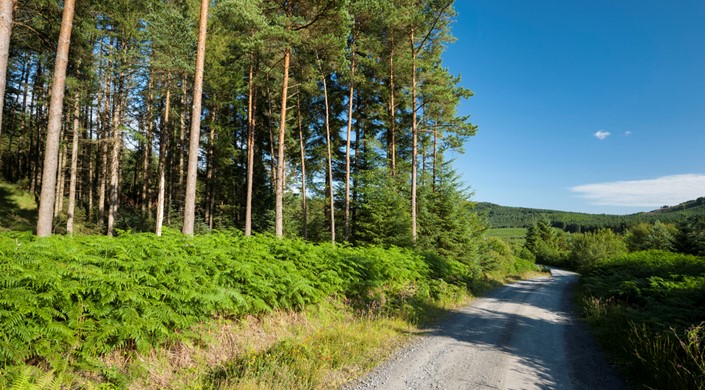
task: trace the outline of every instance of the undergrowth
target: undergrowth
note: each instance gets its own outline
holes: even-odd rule
[[[208,344],[207,336],[197,328],[210,321],[229,321],[283,311],[300,311],[331,299],[342,302],[356,313],[372,312],[376,316],[396,316],[410,323],[426,320],[430,312],[427,308],[448,305],[463,300],[476,277],[472,266],[420,254],[407,249],[374,247],[356,248],[326,244],[314,245],[297,240],[280,240],[267,236],[245,237],[235,230],[188,237],[167,229],[162,237],[122,232],[117,238],[93,236],[54,236],[40,240],[28,234],[8,232],[0,234],[0,388],[24,384],[34,387],[39,382],[49,389],[56,383],[69,388],[103,385],[129,387],[131,372],[109,362],[117,358],[129,362],[154,350],[171,346]],[[322,332],[313,343],[282,339],[265,351],[252,352],[233,359],[207,375],[206,386],[219,386],[223,372],[248,377],[267,369],[260,362],[263,357],[278,363],[292,363],[288,375],[296,383],[308,388],[310,373],[300,374],[318,368],[318,363],[302,368],[309,361],[329,360],[334,367],[340,353],[351,354],[355,351],[319,350],[332,335]],[[294,363],[285,360],[293,354],[301,355]]]
[[[693,256],[660,251],[645,251],[598,262],[594,268],[582,277],[581,292],[585,318],[590,322],[597,335],[619,360],[619,364],[635,383],[648,388],[693,389],[705,389],[705,292],[705,259]]]

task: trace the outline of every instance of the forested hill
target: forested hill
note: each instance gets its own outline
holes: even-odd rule
[[[675,206],[665,206],[657,210],[626,215],[592,214],[552,210],[503,206],[490,203],[482,202],[476,204],[476,210],[487,219],[490,226],[496,228],[513,228],[530,226],[539,219],[544,218],[548,219],[553,226],[572,232],[590,230],[603,227],[607,227],[617,230],[642,222],[652,222],[658,220],[664,222],[675,222],[687,215],[705,215],[705,196],[694,200],[688,201]]]

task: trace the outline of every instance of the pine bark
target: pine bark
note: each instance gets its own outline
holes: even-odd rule
[[[107,236],[112,236],[119,206],[119,202],[120,160],[122,149],[122,131],[121,127],[123,107],[127,96],[123,96],[124,82],[124,71],[121,71],[118,77],[118,89],[115,94],[116,99],[113,100],[115,106],[113,110],[112,125],[112,143],[110,169],[110,201],[108,213],[107,232]]]
[[[301,186],[302,208],[302,234],[304,239],[308,239],[307,212],[307,203],[306,174],[305,142],[304,141],[301,113],[300,102],[300,96],[297,94],[297,115],[299,135],[299,140],[301,164]]]
[[[187,91],[186,82],[187,80],[185,74],[182,78],[181,87],[180,105],[181,109],[179,119],[179,136],[178,145],[175,149],[178,154],[178,172],[177,193],[180,194],[184,193],[184,183],[185,169],[184,171],[185,155],[184,150],[185,146],[186,126],[186,107],[187,101],[186,97]],[[182,211],[183,203],[179,201],[178,203],[179,211],[180,213]]]
[[[73,234],[74,228],[74,218],[76,198],[77,171],[78,167],[79,122],[80,105],[79,104],[79,95],[77,91],[74,95],[74,107],[73,130],[72,138],[71,159],[69,194],[67,217],[67,224],[66,228],[68,234]]]
[[[154,98],[153,89],[153,76],[150,71],[150,77],[148,83],[146,115],[144,150],[142,165],[142,176],[141,207],[143,215],[147,215],[149,211],[149,205],[151,198],[150,193],[151,161],[152,155],[153,121],[153,111],[152,107]]]
[[[194,84],[192,118],[192,122],[188,155],[188,169],[186,181],[186,192],[184,210],[184,217],[182,233],[188,235],[193,235],[195,219],[195,211],[197,172],[198,155],[200,134],[200,125],[204,66],[207,24],[208,8],[209,0],[201,0],[201,6],[200,21],[196,62],[196,70]]]
[[[156,220],[155,232],[157,236],[161,236],[164,216],[165,196],[165,175],[166,163],[167,143],[169,127],[169,121],[170,99],[171,94],[170,89],[170,75],[167,73],[164,117],[160,134],[160,149],[158,165],[158,192],[157,197]]]
[[[350,234],[350,187],[351,165],[350,161],[351,139],[352,122],[353,112],[354,83],[355,71],[355,53],[354,42],[351,47],[351,57],[350,80],[348,103],[347,131],[346,142],[346,168],[345,191],[344,230],[344,240],[348,242]]]
[[[58,217],[63,208],[64,185],[63,185],[65,176],[64,175],[66,165],[65,161],[66,153],[66,149],[65,145],[60,145],[59,157],[57,177],[55,202],[54,209],[54,218]],[[60,137],[60,139],[63,138],[63,133]]]
[[[332,161],[332,152],[329,108],[328,95],[328,91],[326,77],[322,77],[324,93],[325,117],[327,152],[327,161],[329,189],[330,224],[331,234],[331,240],[334,245],[336,241],[335,231],[336,233],[335,224],[334,193],[333,186]]]
[[[411,87],[412,95],[412,116],[411,120],[412,132],[412,155],[411,200],[411,208],[412,224],[411,229],[413,242],[416,242],[417,238],[417,164],[418,144],[417,113],[417,94],[416,63],[417,53],[414,41],[414,29],[411,29],[410,37],[412,61],[412,83]]]
[[[209,130],[208,141],[207,167],[206,174],[206,181],[207,187],[205,203],[205,209],[206,213],[205,220],[211,230],[213,228],[214,214],[215,185],[214,180],[214,174],[216,165],[215,158],[215,125],[212,123]],[[215,108],[210,122],[214,122],[217,116]]]
[[[247,179],[245,221],[245,235],[250,237],[252,230],[252,207],[253,185],[254,157],[255,126],[254,103],[254,56],[250,53],[250,58],[248,84],[248,108],[247,125],[248,129],[247,142]]]
[[[56,57],[52,87],[45,154],[43,169],[40,202],[37,223],[37,237],[48,237],[52,234],[53,213],[53,207],[55,195],[58,150],[61,127],[61,122],[68,56],[74,13],[75,0],[65,0]]]
[[[392,176],[396,175],[396,115],[395,92],[394,69],[394,41],[392,37],[392,46],[390,52],[390,105],[389,109],[390,119],[390,139],[391,167]]]
[[[285,155],[284,151],[285,143],[287,104],[287,96],[288,92],[290,59],[291,55],[291,50],[288,46],[285,50],[282,88],[280,120],[278,140],[277,161],[277,169],[275,193],[275,235],[279,238],[283,238],[283,199],[285,176]]]
[[[2,130],[5,92],[7,81],[7,71],[9,55],[10,42],[13,20],[13,9],[15,1],[13,0],[0,0],[0,138],[1,140]],[[0,161],[1,163],[2,151],[2,144],[0,141]]]

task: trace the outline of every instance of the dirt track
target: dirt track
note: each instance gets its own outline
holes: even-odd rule
[[[602,354],[582,325],[574,320],[571,311],[571,294],[577,275],[568,271],[554,270],[552,277],[523,281],[505,286],[453,314],[417,342],[401,351],[390,360],[351,387],[355,389],[627,389],[627,385],[605,361]]]

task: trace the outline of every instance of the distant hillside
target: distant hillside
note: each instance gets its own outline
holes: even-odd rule
[[[641,222],[653,222],[657,220],[664,222],[675,222],[688,215],[705,215],[705,196],[694,200],[688,201],[675,206],[665,206],[657,210],[626,215],[592,214],[530,208],[502,206],[490,203],[482,202],[476,204],[476,210],[487,218],[488,223],[494,228],[523,228],[533,225],[539,218],[545,218],[551,221],[552,226],[571,232],[584,231],[607,227],[617,231],[621,231],[628,227]]]

